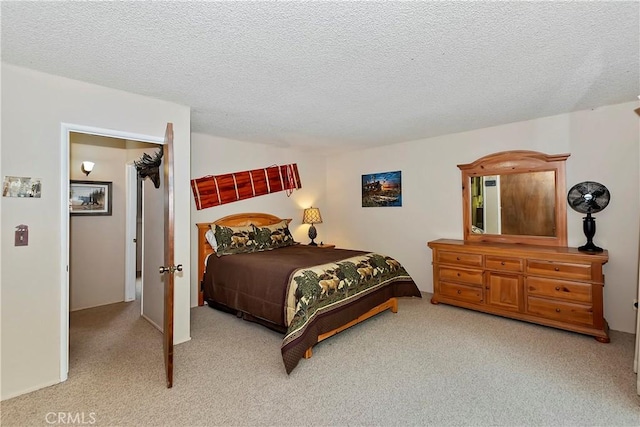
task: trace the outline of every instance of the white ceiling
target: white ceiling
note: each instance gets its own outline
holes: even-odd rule
[[[390,144],[635,100],[640,92],[640,2],[332,2],[13,2],[1,1],[1,48],[4,62],[191,106],[192,110],[192,131],[241,140],[309,149],[333,150]]]

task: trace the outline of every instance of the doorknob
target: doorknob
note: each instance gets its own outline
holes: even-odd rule
[[[170,273],[175,273],[175,271],[180,271],[180,273],[183,269],[183,268],[182,264],[178,264],[177,266],[172,266],[168,267],[162,266],[159,267],[159,273],[162,274],[169,272]]]

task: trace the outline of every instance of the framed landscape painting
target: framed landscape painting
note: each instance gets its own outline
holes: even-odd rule
[[[362,207],[398,207],[402,206],[401,171],[394,171],[392,172],[387,172],[362,175]]]
[[[100,215],[112,215],[112,182],[70,180],[70,192],[69,207],[71,215],[83,215],[87,216]]]

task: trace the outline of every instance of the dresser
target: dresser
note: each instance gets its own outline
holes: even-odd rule
[[[570,247],[484,242],[474,242],[458,240],[441,239],[427,243],[432,252],[434,292],[431,302],[435,304],[442,303],[594,336],[599,342],[609,343],[608,326],[603,314],[603,291],[604,281],[603,266],[608,260],[608,252],[586,253]]]

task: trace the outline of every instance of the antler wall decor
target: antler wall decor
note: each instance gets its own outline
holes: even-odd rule
[[[143,155],[138,161],[134,161],[134,164],[138,172],[138,174],[142,179],[149,177],[153,183],[156,189],[160,187],[160,172],[159,168],[163,154],[163,150],[159,149],[153,157],[146,153],[143,153]]]

